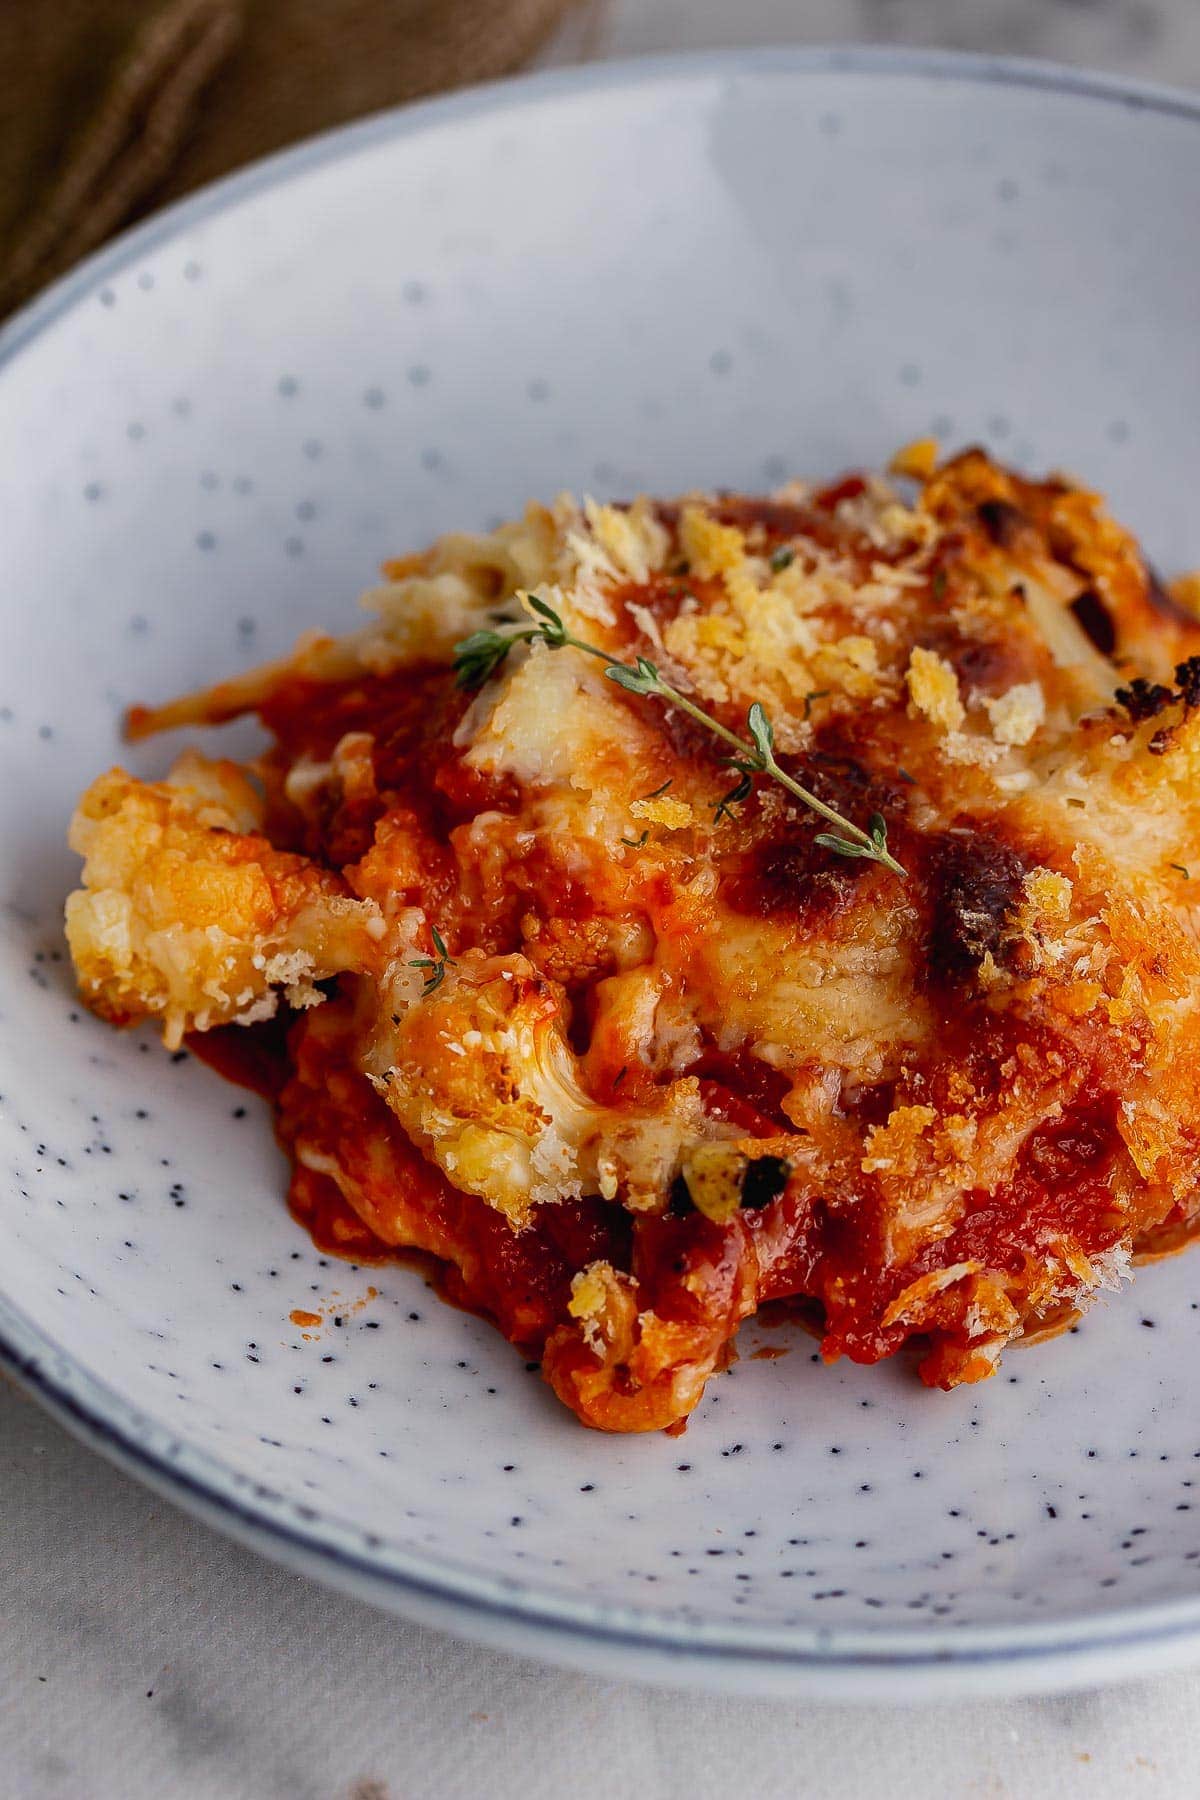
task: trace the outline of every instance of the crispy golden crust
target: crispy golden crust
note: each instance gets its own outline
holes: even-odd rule
[[[303,857],[278,851],[259,830],[261,803],[234,765],[208,763],[193,755],[182,760],[167,783],[146,784],[115,769],[93,783],[81,801],[71,828],[71,845],[84,859],[83,888],[70,896],[66,914],[67,936],[83,997],[91,1008],[117,1025],[151,1015],[161,1016],[167,1045],[177,1047],[185,1029],[204,1029],[234,1021],[251,1023],[272,1015],[280,992],[299,1008],[320,1001],[314,982],[361,965],[370,948],[376,908],[351,896],[338,876]]]
[[[316,980],[354,973],[294,1037],[297,1076],[280,1105],[298,1168],[333,1184],[382,1241],[432,1247],[512,1336],[542,1344],[553,1387],[587,1422],[612,1430],[651,1429],[686,1417],[741,1320],[767,1299],[801,1294],[821,1309],[826,1354],[874,1360],[920,1338],[924,1379],[945,1386],[991,1373],[1003,1344],[1118,1281],[1147,1230],[1181,1227],[1195,1208],[1200,1106],[1195,1077],[1200,956],[1191,874],[1200,882],[1200,629],[1093,495],[1062,479],[1032,483],[972,451],[939,466],[928,445],[898,459],[916,493],[857,476],[826,490],[542,509],[486,538],[454,537],[394,567],[356,638],[308,642],[296,659],[138,719],[138,730],[260,709],[277,743],[258,767],[266,810],[231,770],[193,763],[168,788],[108,775],[84,799],[73,839],[89,860],[68,919],[85,998],[115,1021],[158,1013],[171,1035],[322,998]],[[857,824],[880,811],[907,878],[820,845],[821,824],[770,782],[722,814],[722,746],[679,711],[617,689],[577,650],[522,646],[475,697],[456,692],[449,667],[454,641],[500,615],[516,620],[531,589],[612,657],[644,656],[727,728],[741,731],[751,701],[767,708],[782,766]],[[542,1295],[518,1330],[508,1275],[519,1254],[523,1291]]]

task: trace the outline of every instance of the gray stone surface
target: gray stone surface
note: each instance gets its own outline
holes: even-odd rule
[[[916,1800],[1127,1800],[1188,1800],[1200,1790],[1200,1674],[1067,1699],[987,1702],[920,1713],[726,1702],[655,1692],[547,1670],[382,1617],[262,1562],[199,1526],[95,1459],[0,1381],[0,1800],[458,1800],[639,1795],[640,1800],[698,1800],[731,1794],[768,1800],[820,1794],[838,1800]],[[758,42],[882,41],[1047,57],[1177,83],[1200,83],[1200,4],[1190,0],[640,0],[589,7],[563,31],[547,60]]]

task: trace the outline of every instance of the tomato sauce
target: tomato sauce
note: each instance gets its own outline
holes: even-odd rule
[[[277,1019],[250,1026],[230,1025],[206,1032],[189,1033],[185,1040],[188,1051],[228,1081],[273,1102],[277,1098],[289,1075],[287,1052],[287,1019]]]
[[[636,1214],[592,1196],[545,1206],[522,1232],[481,1199],[458,1191],[414,1145],[353,1063],[346,1040],[312,1017],[191,1037],[188,1048],[221,1073],[273,1102],[280,1141],[296,1162],[288,1205],[321,1251],[363,1263],[399,1260],[418,1268],[447,1300],[495,1321],[508,1338],[536,1356],[570,1332],[571,1279],[597,1260],[637,1278],[639,1314],[674,1334],[677,1358],[718,1367],[740,1319],[761,1305],[785,1307],[820,1338],[824,1355],[871,1362],[895,1352],[913,1332],[903,1321],[883,1327],[890,1304],[920,1278],[961,1261],[1007,1277],[1018,1300],[1032,1260],[1053,1261],[1064,1241],[1099,1258],[1128,1236],[1130,1222],[1113,1199],[1125,1149],[1116,1118],[1120,1076],[1082,1023],[1070,1038],[988,1008],[973,983],[985,955],[1004,966],[1003,930],[1030,866],[1004,839],[1002,822],[953,817],[942,831],[908,829],[909,791],[883,725],[861,746],[837,717],[816,724],[804,754],[780,759],[808,787],[849,818],[884,812],[910,876],[905,898],[917,1003],[936,1017],[939,1049],[921,1064],[857,1089],[848,1079],[835,1126],[854,1150],[829,1171],[825,1192],[802,1192],[798,1175],[783,1193],[721,1227],[690,1206],[687,1194],[661,1214]],[[437,666],[326,686],[298,679],[274,694],[262,713],[279,746],[265,762],[274,836],[344,870],[354,886],[375,853],[385,877],[389,825],[421,864],[412,896],[447,925],[452,949],[526,950],[553,978],[554,929],[580,937],[612,895],[597,895],[557,848],[535,839],[505,858],[496,898],[483,908],[465,896],[450,834],[483,811],[518,816],[524,796],[513,778],[471,768],[452,741],[470,698]],[[1027,1137],[1010,1180],[994,1192],[963,1193],[956,1223],[898,1263],[889,1249],[893,1222],[883,1186],[862,1155],[866,1134],[904,1106],[928,1103],[948,1115],[960,1104],[947,1084],[959,1082],[979,1119],[999,1104],[1021,1053],[1040,1069],[1058,1059],[1062,1110]],[[799,937],[818,934],[857,906],[879,867],[817,847],[812,819],[761,807],[756,792],[740,813],[738,838],[721,870],[721,902],[744,917],[788,921]],[[796,1140],[784,1106],[794,1075],[707,1042],[691,1067],[708,1116],[755,1140]],[[759,555],[797,538],[869,561],[877,552],[834,515],[867,491],[854,474],[804,501],[719,499],[715,516],[744,530]],[[661,632],[686,606],[715,607],[724,584],[695,576],[679,558],[668,570],[615,591],[618,654],[648,653],[646,618]],[[655,708],[666,778],[680,759],[725,780],[721,745],[682,710]],[[1017,649],[952,643],[946,629],[937,645],[985,688],[1020,671]],[[595,977],[564,975],[575,1049],[585,1054],[592,1031]],[[641,1068],[605,1071],[598,1100],[632,1110],[653,1076]],[[669,919],[679,895],[671,872],[638,875],[637,905]],[[284,781],[300,759],[336,767],[297,802],[286,799]],[[576,1374],[596,1361],[577,1334],[563,1357]],[[1174,1250],[1199,1227],[1180,1222],[1154,1240]],[[1072,1314],[1030,1318],[1030,1336],[1064,1328]],[[334,751],[353,732],[370,739],[357,758]],[[626,1400],[636,1389],[624,1365],[609,1373]],[[308,1149],[339,1172],[336,1180],[295,1155]],[[717,715],[740,730],[745,716],[732,705]],[[544,935],[523,928],[529,912]]]

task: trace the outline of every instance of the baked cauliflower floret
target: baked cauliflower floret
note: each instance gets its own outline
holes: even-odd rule
[[[279,1077],[279,1133],[294,1158],[293,1208],[342,1244],[417,1247],[446,1261],[448,1290],[539,1355],[553,1388],[588,1424],[616,1431],[679,1425],[727,1359],[740,1321],[773,1300],[801,1301],[829,1358],[877,1362],[917,1339],[923,1380],[946,1387],[989,1375],[1006,1343],[1056,1327],[1125,1275],[1139,1248],[1183,1241],[1200,1223],[1200,633],[1193,583],[1167,590],[1097,497],[1063,476],[1032,481],[974,449],[944,461],[926,440],[896,458],[899,487],[870,472],[755,496],[719,492],[605,505],[562,498],[486,535],[455,534],[387,566],[358,631],[305,638],[291,657],[129,721],[133,734],[258,711],[273,740],[249,780],[232,765],[187,758],[156,785],[113,771],[85,795],[71,835],[86,864],[67,924],[85,999],[114,1021],[156,1015],[170,1044],[183,1033],[297,1008]]]
[[[235,766],[190,755],[161,783],[142,783],[117,768],[96,780],[82,798],[71,825],[70,844],[84,858],[83,885],[66,903],[67,936],[83,995],[93,1009],[119,1025],[150,1016],[161,1018],[166,1043],[174,1048],[187,1030],[272,1016],[282,995],[291,1006],[309,1006],[322,998],[314,983],[343,970],[363,967],[374,954],[382,923],[374,903],[352,899],[338,876],[297,855],[280,852],[261,833],[261,806],[251,785]]]
[[[645,1088],[631,1105],[608,1107],[591,1098],[566,1033],[567,1012],[562,987],[540,975],[524,955],[488,958],[470,951],[448,968],[435,991],[414,993],[407,963],[382,987],[384,1002],[364,1067],[388,1106],[456,1188],[481,1196],[521,1228],[537,1206],[596,1193],[636,1211],[662,1209],[686,1146],[701,1138],[731,1136],[730,1128],[706,1118],[694,1077]]]

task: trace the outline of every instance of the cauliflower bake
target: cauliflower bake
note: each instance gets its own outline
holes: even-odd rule
[[[972,450],[943,462],[924,441],[900,453],[889,479],[860,475],[756,498],[720,493],[606,506],[563,498],[485,536],[457,534],[389,565],[358,632],[303,640],[289,659],[129,719],[132,736],[258,713],[271,746],[244,768],[190,751],[157,783],[110,770],[82,796],[70,837],[85,866],[66,924],[83,998],[113,1024],[158,1020],[167,1045],[255,1047],[293,1166],[291,1207],[323,1240],[359,1256],[415,1248],[440,1259],[449,1296],[493,1318],[586,1424],[616,1432],[679,1427],[730,1356],[738,1324],[769,1300],[801,1300],[827,1357],[875,1363],[914,1340],[924,1381],[943,1388],[990,1375],[1005,1344],[1063,1322],[1126,1275],[1140,1247],[1182,1239],[1199,1205],[1200,632],[1184,581],[1169,593],[1097,496],[1064,478],[1030,481]]]

